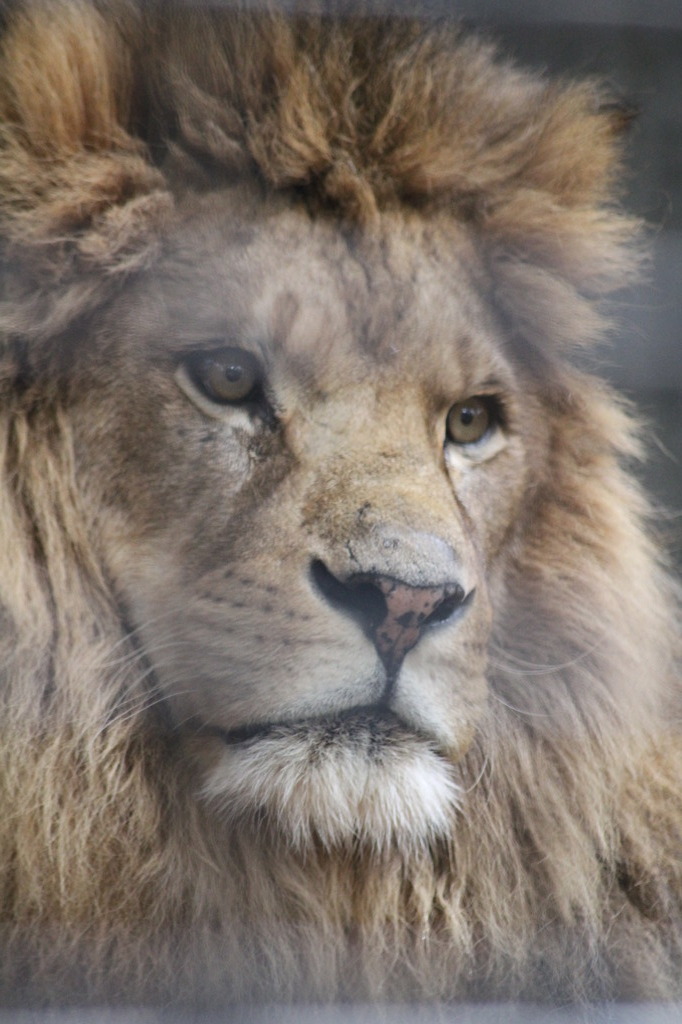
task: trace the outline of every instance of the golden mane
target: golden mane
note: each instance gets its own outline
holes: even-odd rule
[[[0,995],[6,1002],[115,999],[200,1002],[260,998],[668,998],[682,995],[682,841],[678,597],[646,528],[650,507],[622,463],[640,451],[630,417],[608,389],[561,360],[566,349],[598,340],[609,327],[598,302],[629,282],[640,264],[639,225],[616,207],[621,115],[596,84],[547,83],[499,59],[492,48],[452,28],[379,18],[295,17],[139,4],[35,0],[11,9],[0,55],[0,231],[3,242],[0,354],[2,485],[0,489],[0,807],[0,936]],[[371,234],[381,214],[397,208],[417,217],[441,210],[475,230],[494,305],[529,375],[544,379],[552,462],[539,468],[513,540],[491,650],[491,705],[461,772],[468,785],[465,824],[447,843],[421,854],[337,858],[324,849],[305,859],[224,829],[197,803],[146,679],[149,672],[89,536],[96,514],[75,482],[73,425],[58,404],[55,381],[110,298],[156,261],[179,200],[189,192],[253,177],[349,229]]]

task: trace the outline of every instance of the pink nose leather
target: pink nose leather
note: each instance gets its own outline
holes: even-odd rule
[[[373,579],[373,584],[382,594],[386,603],[386,616],[373,629],[373,639],[378,652],[387,667],[393,667],[400,663],[406,654],[418,641],[425,623],[433,613],[448,597],[447,589],[443,586],[423,587],[414,587],[391,579],[378,577]]]

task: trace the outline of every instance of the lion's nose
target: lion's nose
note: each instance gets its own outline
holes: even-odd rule
[[[415,586],[387,576],[362,573],[352,575],[343,581],[334,576],[321,561],[317,560],[311,566],[313,579],[320,591],[333,606],[354,616],[360,623],[375,646],[389,674],[396,672],[407,652],[415,646],[426,629],[434,624],[448,620],[469,601],[473,593],[466,594],[463,587],[457,582],[449,582],[428,586]]]

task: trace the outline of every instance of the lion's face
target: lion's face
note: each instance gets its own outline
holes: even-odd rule
[[[261,210],[248,191],[235,191],[190,202],[158,269],[119,297],[99,325],[98,362],[82,363],[72,389],[79,475],[102,512],[93,528],[131,626],[137,633],[175,726],[199,767],[203,793],[229,816],[274,823],[292,842],[344,842],[356,835],[382,847],[393,840],[416,843],[445,832],[458,801],[456,764],[470,746],[487,697],[485,671],[494,583],[527,481],[526,434],[540,429],[532,397],[519,404],[517,376],[472,282],[473,252],[462,229],[394,216],[370,242],[346,235],[337,223],[316,221],[280,200]]]

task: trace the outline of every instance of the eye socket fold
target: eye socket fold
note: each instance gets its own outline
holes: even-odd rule
[[[220,405],[240,404],[257,397],[262,383],[262,368],[257,357],[248,351],[234,346],[228,346],[207,351],[192,353],[185,357],[183,364],[192,383],[211,401]]]
[[[473,396],[452,405],[448,413],[446,423],[446,436],[448,441],[454,444],[462,446],[475,444],[483,439],[493,431],[499,422],[498,406],[494,398],[489,396]]]

